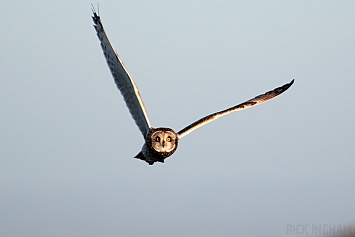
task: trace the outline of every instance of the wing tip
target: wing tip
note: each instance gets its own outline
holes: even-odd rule
[[[287,90],[289,88],[294,84],[295,80],[296,79],[292,79],[290,83],[289,81],[289,83],[285,85],[285,90]]]
[[[95,24],[97,25],[100,21],[99,7],[98,3],[97,6],[98,10],[96,13],[96,10],[93,4],[91,2],[91,9],[93,14],[92,18]]]
[[[281,89],[280,94],[286,91],[287,90],[294,84],[295,80],[296,79],[292,79],[291,82],[288,83],[278,88],[276,88],[276,90]]]

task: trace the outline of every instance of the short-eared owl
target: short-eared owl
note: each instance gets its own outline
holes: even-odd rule
[[[102,49],[108,65],[113,76],[115,82],[123,97],[130,112],[145,140],[142,150],[134,157],[145,161],[150,165],[154,164],[154,162],[164,162],[164,159],[172,155],[176,150],[178,146],[178,140],[198,128],[221,117],[230,113],[249,108],[265,102],[279,95],[287,90],[294,82],[294,80],[282,86],[258,96],[240,104],[218,112],[211,114],[200,119],[176,133],[171,128],[153,128],[149,121],[148,116],[138,89],[122,61],[111,44],[106,34],[101,21],[100,17],[96,12],[93,8],[93,17],[94,27],[101,44]]]

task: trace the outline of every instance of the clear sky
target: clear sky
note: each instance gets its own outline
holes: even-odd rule
[[[100,14],[108,35],[139,88],[153,127],[170,127],[177,131],[205,115],[230,107],[295,79],[295,84],[285,93],[273,100],[257,107],[228,115],[197,130],[180,140],[178,151],[164,162],[151,166],[132,157],[141,150],[143,139],[111,77],[96,36],[91,18],[90,1],[20,1],[2,1],[0,33],[0,236],[52,237],[67,236],[99,237],[104,236],[204,236],[287,236],[287,226],[320,224],[347,225],[355,223],[355,148],[354,144],[355,56],[355,1],[259,1],[195,0],[183,1],[143,0],[100,1]]]

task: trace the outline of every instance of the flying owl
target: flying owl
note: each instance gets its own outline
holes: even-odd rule
[[[189,125],[176,133],[175,131],[170,128],[153,128],[149,121],[147,113],[137,87],[122,61],[111,44],[106,34],[99,15],[94,8],[92,10],[93,14],[92,18],[94,23],[94,27],[101,44],[102,50],[115,82],[122,95],[131,114],[135,122],[142,134],[145,141],[141,151],[134,157],[147,162],[150,166],[156,162],[160,162],[164,163],[165,159],[173,154],[177,149],[179,140],[191,132],[227,114],[249,108],[265,102],[285,92],[294,82],[294,80],[282,86],[258,96],[240,104],[206,116]]]

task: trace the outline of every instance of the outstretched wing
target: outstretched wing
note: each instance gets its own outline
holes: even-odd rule
[[[287,90],[294,82],[294,80],[290,81],[292,82],[286,84],[271,91],[265,93],[247,101],[240,104],[224,110],[219,112],[214,113],[210,115],[204,117],[181,130],[177,133],[179,138],[179,139],[198,128],[223,116],[228,114],[234,112],[249,108],[263,103],[281,94]]]
[[[151,126],[141,97],[139,93],[138,89],[124,65],[122,61],[116,52],[109,40],[106,34],[104,29],[99,15],[95,11],[93,8],[93,15],[94,27],[96,31],[101,44],[102,49],[108,65],[113,76],[115,82],[122,95],[131,114],[143,136],[146,137],[150,130]]]

